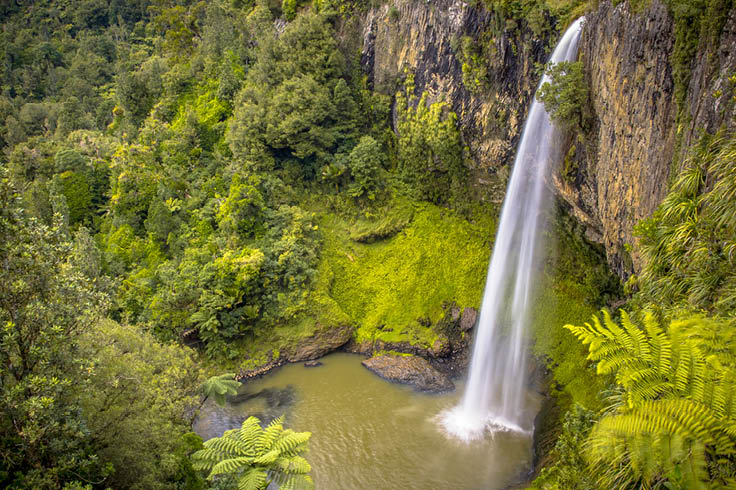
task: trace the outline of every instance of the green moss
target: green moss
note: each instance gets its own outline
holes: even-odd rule
[[[584,293],[574,285],[555,276],[546,276],[544,286],[533,312],[533,320],[534,354],[547,360],[552,376],[553,387],[569,402],[574,401],[590,409],[600,408],[599,394],[606,385],[605,380],[597,375],[586,359],[587,351],[563,326],[567,324],[581,324],[589,320],[596,310],[586,303]]]
[[[314,297],[322,301],[329,312],[320,312],[321,322],[336,323],[347,320],[356,327],[356,341],[408,342],[430,347],[439,337],[432,327],[443,315],[443,303],[453,300],[463,306],[479,306],[490,252],[490,243],[495,232],[496,208],[485,206],[477,208],[473,213],[474,220],[469,221],[452,211],[429,204],[415,206],[412,222],[391,239],[369,244],[357,243],[350,239],[351,223],[332,214],[323,215],[320,225],[324,239],[323,248]]]
[[[374,356],[392,356],[409,357],[413,357],[413,354],[394,351],[392,350],[381,350],[374,353]]]
[[[364,243],[370,243],[391,237],[405,228],[410,223],[413,216],[413,208],[410,206],[397,206],[399,207],[393,208],[382,217],[377,220],[360,220],[350,227],[350,236],[352,240]]]

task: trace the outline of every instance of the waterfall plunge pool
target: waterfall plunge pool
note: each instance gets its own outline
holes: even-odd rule
[[[458,403],[463,389],[463,383],[458,381],[455,392],[440,395],[417,393],[411,387],[390,383],[371,373],[360,364],[362,357],[350,354],[333,354],[321,359],[323,366],[308,369],[301,364],[287,365],[260,379],[247,382],[226,407],[220,408],[210,401],[204,406],[194,428],[204,439],[221,435],[224,430],[239,426],[245,416],[254,415],[266,422],[284,413],[286,427],[299,431],[312,431],[307,458],[311,465],[316,488],[320,490],[366,490],[399,488],[416,490],[461,489],[500,490],[520,481],[532,464],[532,438],[530,434],[498,431],[480,440],[464,442],[443,433],[441,415]]]

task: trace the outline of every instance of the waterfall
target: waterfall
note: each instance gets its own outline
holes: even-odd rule
[[[524,402],[527,377],[525,334],[533,299],[533,289],[537,280],[536,273],[544,253],[543,235],[546,209],[551,200],[545,180],[549,175],[551,164],[559,159],[560,134],[553,125],[543,105],[534,99],[528,115],[517,152],[502,211],[494,248],[488,271],[465,393],[460,404],[443,416],[443,424],[450,433],[467,440],[483,436],[486,431],[493,429],[527,431],[532,430],[534,414],[527,413]],[[579,18],[567,29],[550,58],[551,63],[575,60],[584,18]],[[540,86],[549,80],[546,74],[540,82]]]

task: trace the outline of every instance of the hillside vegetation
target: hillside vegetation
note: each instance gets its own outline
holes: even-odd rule
[[[0,4],[0,419],[0,487],[12,489],[226,489],[235,479],[206,480],[217,460],[192,466],[190,455],[212,456],[190,426],[216,373],[260,366],[318,332],[350,326],[354,342],[402,344],[430,350],[443,337],[439,327],[450,306],[479,308],[500,205],[472,200],[470,155],[450,104],[418,92],[409,70],[386,92],[374,91],[346,34],[369,3],[344,0],[129,0],[37,1]],[[732,387],[736,211],[732,134],[703,136],[659,211],[639,227],[646,267],[627,283],[629,314],[604,315],[587,327],[573,327],[622,296],[621,286],[605,265],[603,253],[583,239],[584,232],[560,209],[548,210],[556,225],[549,235],[533,323],[534,354],[549,369],[550,387],[560,411],[559,435],[537,488],[727,488],[735,478]],[[506,20],[499,30],[552,38],[590,4],[576,0],[487,0],[482,4]],[[680,102],[696,33],[722,29],[725,2],[692,1],[677,10],[676,78]],[[464,82],[470,91],[489,81],[479,61],[491,48],[455,39]],[[255,488],[277,461],[263,455]],[[703,5],[715,16],[713,23],[692,13]],[[299,449],[278,448],[303,467]],[[585,130],[582,118],[567,131]],[[583,117],[579,106],[563,113]]]

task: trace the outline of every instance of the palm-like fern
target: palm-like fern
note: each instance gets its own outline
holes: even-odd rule
[[[670,192],[652,218],[641,222],[636,229],[646,264],[639,280],[644,302],[666,306],[687,304],[718,314],[732,314],[736,309],[736,173],[733,168],[736,157],[736,137],[725,132],[714,136],[706,136],[695,146],[672,187]]]
[[[615,323],[607,312],[603,310],[602,321],[597,317],[583,326],[566,326],[576,337],[589,346],[589,360],[596,361],[599,374],[614,374],[620,390],[617,402],[592,430],[589,440],[591,465],[600,469],[601,483],[606,488],[655,487],[666,482],[669,488],[710,488],[736,484],[736,367],[732,336],[726,335],[720,339],[713,333],[727,328],[722,322],[695,316],[671,322],[665,331],[652,314],[645,315],[642,329],[634,324],[625,312],[621,311],[621,325]]]
[[[203,383],[201,389],[205,397],[205,399],[209,397],[213,397],[218,405],[223,406],[225,403],[225,397],[228,395],[237,395],[237,388],[242,384],[234,379],[235,375],[230,373],[220,375],[211,377]]]
[[[222,437],[210,439],[204,443],[204,449],[196,452],[192,455],[194,469],[210,472],[207,479],[213,479],[220,475],[230,475],[237,480],[239,490],[265,490],[271,482],[276,482],[281,490],[312,489],[314,485],[310,476],[311,467],[302,454],[306,451],[311,432],[295,432],[289,429],[284,430],[281,417],[274,420],[265,428],[261,428],[259,419],[250,417],[243,422],[241,428],[226,431]]]
[[[338,192],[339,182],[340,177],[345,173],[346,167],[345,165],[339,162],[336,162],[329,164],[322,167],[321,174],[323,181],[333,181],[335,184],[335,191]]]

